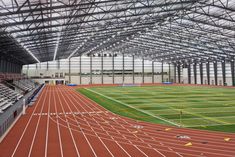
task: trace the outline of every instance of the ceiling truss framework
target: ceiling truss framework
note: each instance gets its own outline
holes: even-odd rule
[[[0,0],[0,30],[14,38],[18,45],[23,48],[33,57],[35,61],[46,61],[79,56],[83,54],[106,53],[114,52],[129,55],[133,55],[147,59],[172,63],[185,63],[229,60],[233,60],[235,55],[235,4],[234,0]]]

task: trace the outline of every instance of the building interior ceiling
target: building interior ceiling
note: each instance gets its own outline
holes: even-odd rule
[[[0,0],[0,37],[1,44],[0,49],[0,53],[12,53],[18,60],[25,59],[24,64],[35,62],[41,62],[69,58],[82,55],[110,53],[115,54],[134,55],[140,58],[171,63],[185,63],[202,62],[225,61],[233,61],[235,54],[235,0]]]

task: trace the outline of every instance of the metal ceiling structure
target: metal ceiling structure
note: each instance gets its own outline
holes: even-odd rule
[[[29,54],[27,52],[15,39],[5,32],[1,32],[0,30],[0,59],[8,61],[12,63],[15,63],[21,65],[35,63],[35,59]]]
[[[84,54],[105,53],[121,53],[127,55],[134,55],[142,58],[173,63],[184,62],[198,62],[224,60],[233,60],[235,55],[235,0],[0,0],[0,28],[10,36],[19,44],[38,62],[68,58]]]

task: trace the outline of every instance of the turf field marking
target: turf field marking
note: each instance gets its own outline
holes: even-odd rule
[[[174,122],[170,121],[158,116],[153,115],[148,112],[144,111],[129,105],[121,101],[114,99],[110,97],[97,92],[87,88],[83,88],[91,92],[95,93],[108,99],[116,102],[126,106],[130,108],[134,109],[138,111],[146,114],[153,117],[161,120],[174,125],[180,127],[180,125]]]
[[[179,111],[183,110],[182,111],[187,113],[188,114],[201,118],[205,120],[213,121],[217,123],[218,123],[227,124],[225,125],[231,124],[225,121],[210,117],[204,116],[199,113],[196,113],[185,110],[175,108],[170,106],[165,106],[169,109],[171,109],[179,112]],[[132,108],[135,108],[136,110],[140,110],[134,107]],[[127,97],[126,95],[123,97]],[[152,114],[148,112],[148,113],[152,115]],[[130,107],[128,104],[127,105]],[[185,93],[184,91],[183,93]],[[104,96],[103,94],[102,96]],[[114,100],[116,100],[115,98]],[[161,104],[160,106],[162,106]],[[204,107],[203,109],[205,109]],[[129,96],[128,97],[129,99]],[[187,128],[187,125],[186,126]]]
[[[180,109],[172,107],[173,106],[166,106],[166,108],[179,112],[182,110],[183,112],[197,117],[202,118],[202,120],[207,120],[218,123],[222,124],[226,124],[227,125],[231,123],[214,118],[204,116],[199,113],[196,113],[185,110]],[[171,122],[171,125],[172,123],[177,124],[176,122],[173,122],[169,120],[167,120],[158,116],[152,114],[147,111],[142,110],[134,107],[121,101],[114,99],[108,96],[92,90],[86,88],[86,89],[96,93],[109,99],[115,101],[131,108],[135,109],[139,111],[147,114],[152,116],[156,118],[157,117],[162,120],[167,122]],[[133,99],[133,97],[131,97],[124,95],[124,96],[119,94],[124,94],[122,93],[124,92],[119,93],[121,92],[119,90],[117,95],[116,93],[117,96],[126,97]],[[187,127],[191,127],[192,126],[186,125],[183,126]],[[183,124],[178,125],[176,126],[180,126]],[[125,91],[124,91],[125,94],[127,92]],[[183,93],[185,93],[184,91]],[[205,109],[204,107],[203,109]]]

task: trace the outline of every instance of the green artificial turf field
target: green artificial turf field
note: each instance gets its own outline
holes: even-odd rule
[[[87,96],[109,110],[115,113],[139,120],[163,124],[194,128],[213,130],[220,131],[235,132],[235,89],[229,88],[218,88],[183,86],[141,86],[139,87],[99,87],[78,89],[81,93]]]

